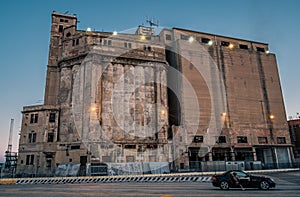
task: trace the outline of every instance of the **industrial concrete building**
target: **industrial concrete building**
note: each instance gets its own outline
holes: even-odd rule
[[[299,163],[300,159],[300,117],[298,113],[297,119],[292,119],[288,121],[290,135],[291,137],[291,142],[293,146],[294,154],[295,159],[297,159]]]
[[[60,164],[76,164],[80,166],[79,175],[90,174],[87,166],[99,164],[124,164],[151,163],[152,166],[166,164],[173,170],[183,170],[187,169],[204,170],[213,162],[242,161],[245,165],[256,162],[260,163],[266,168],[290,166],[293,160],[291,145],[275,55],[269,52],[268,44],[175,28],[161,30],[158,35],[154,34],[153,27],[139,26],[135,33],[100,32],[88,30],[77,30],[77,15],[69,15],[53,12],[50,39],[50,45],[44,101],[43,105],[24,107],[20,137],[17,173],[25,175],[53,175]],[[136,166],[136,171],[146,172],[145,166]]]

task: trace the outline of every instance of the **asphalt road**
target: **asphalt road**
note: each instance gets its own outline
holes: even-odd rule
[[[99,183],[75,184],[63,184],[41,185],[0,185],[0,196],[29,197],[70,197],[99,196],[107,197],[110,196],[117,196],[121,197],[126,196],[136,196],[145,197],[150,196],[167,197],[180,196],[184,197],[191,196],[249,196],[300,196],[300,172],[291,172],[287,173],[267,174],[277,181],[277,188],[265,191],[254,189],[246,189],[244,192],[239,189],[221,190],[212,186],[211,183],[198,183],[194,182],[174,183]]]

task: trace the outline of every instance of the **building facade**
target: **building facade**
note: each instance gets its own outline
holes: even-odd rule
[[[20,136],[17,174],[31,174],[53,175],[59,164],[79,164],[82,175],[86,174],[86,166],[95,163],[136,163],[140,162],[169,163],[172,170],[185,169],[203,169],[202,163],[216,161],[259,161],[266,167],[283,167],[291,164],[293,157],[275,55],[268,52],[267,44],[175,28],[162,30],[155,36],[152,27],[139,26],[135,33],[100,32],[88,30],[77,30],[77,15],[69,15],[53,12],[44,102],[44,105],[24,107],[22,113],[22,124]]]
[[[292,119],[288,121],[290,135],[291,137],[291,142],[293,146],[294,153],[295,159],[297,159],[299,163],[300,157],[300,120],[298,115],[297,119]]]

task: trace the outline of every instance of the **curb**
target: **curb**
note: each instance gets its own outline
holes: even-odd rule
[[[129,175],[107,176],[96,176],[74,177],[54,177],[32,178],[20,178],[0,179],[0,185],[25,184],[67,184],[90,183],[104,183],[127,182],[211,182],[211,176],[217,174],[224,173],[223,172],[199,172],[187,173],[165,174],[160,174],[138,175]],[[244,171],[250,173],[263,173],[278,172],[282,172],[299,171],[300,168],[292,168],[288,169],[282,169],[264,170],[260,170]]]

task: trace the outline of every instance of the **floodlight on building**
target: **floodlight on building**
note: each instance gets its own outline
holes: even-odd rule
[[[209,47],[210,46],[214,43],[213,42],[211,39],[208,43]]]
[[[141,35],[140,40],[144,41],[145,39],[146,41],[146,36],[145,35]]]
[[[163,109],[160,111],[161,115],[165,115],[166,111]]]
[[[87,32],[91,32],[92,31],[90,27],[89,26],[86,30]]]
[[[271,52],[268,50],[267,49],[266,54],[269,54]]]
[[[234,45],[233,44],[229,44],[228,48],[229,46],[229,49],[233,49],[234,47]]]
[[[117,31],[113,31],[113,34],[112,35],[116,36],[118,34]]]
[[[188,40],[191,44],[194,40],[194,39],[191,35],[191,38],[190,36]]]

